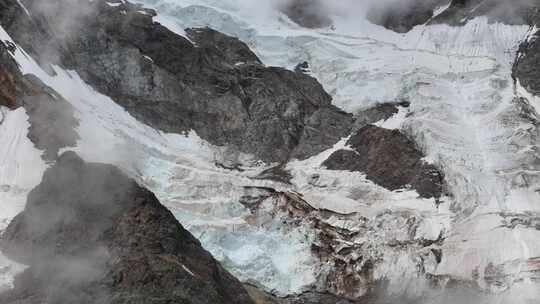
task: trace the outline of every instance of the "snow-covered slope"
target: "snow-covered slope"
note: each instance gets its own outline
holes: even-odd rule
[[[254,178],[269,166],[253,162],[249,155],[230,155],[227,148],[211,146],[193,132],[188,135],[165,134],[140,123],[108,97],[100,94],[84,83],[76,73],[55,67],[56,75],[50,76],[20,49],[14,55],[23,72],[34,74],[74,105],[80,123],[77,150],[86,160],[117,164],[150,188],[187,228],[234,274],[243,281],[253,281],[280,295],[298,293],[311,288],[361,297],[371,282],[357,282],[354,291],[328,285],[328,278],[341,271],[312,252],[312,244],[319,241],[319,230],[307,216],[294,223],[279,208],[282,197],[264,199],[261,207],[266,213],[253,213],[241,203],[248,197],[257,197],[256,189],[271,188],[286,193],[297,193],[316,210],[309,215],[321,219],[332,228],[356,232],[355,236],[343,241],[340,249],[354,249],[345,259],[363,258],[356,267],[363,269],[371,262],[373,281],[387,281],[388,293],[414,297],[428,293],[433,279],[472,282],[482,289],[494,292],[500,304],[511,298],[518,304],[536,298],[540,232],[535,227],[540,209],[538,150],[538,125],[524,115],[518,97],[534,98],[520,87],[515,88],[511,75],[511,68],[519,42],[527,37],[528,27],[504,25],[477,18],[461,28],[442,25],[420,26],[405,34],[398,34],[358,18],[336,17],[334,28],[314,30],[300,28],[264,2],[233,0],[141,0],[145,5],[158,11],[157,20],[182,36],[186,27],[208,26],[239,38],[250,46],[265,64],[292,68],[302,61],[309,61],[311,72],[334,98],[334,104],[353,114],[379,103],[407,100],[412,105],[381,125],[386,128],[398,128],[413,138],[426,154],[426,160],[441,168],[445,176],[448,194],[437,203],[434,199],[421,199],[414,190],[390,191],[375,184],[359,173],[326,170],[320,165],[333,152],[344,147],[346,138],[331,149],[304,161],[293,161],[285,167],[292,173],[291,184]],[[28,190],[38,183],[45,166],[26,135],[24,111],[4,112],[0,131],[1,155],[20,162],[0,165],[0,185],[7,184],[2,200],[0,225],[5,225],[21,208]],[[240,171],[215,166],[232,156],[244,161]],[[11,39],[2,31],[1,40]],[[325,216],[323,210],[330,210],[333,215]]]
[[[0,172],[0,231],[3,231],[8,225],[10,220],[18,214],[25,206],[27,193],[40,182],[45,165],[40,156],[41,153],[35,149],[32,142],[28,139],[27,134],[29,125],[27,121],[28,117],[23,109],[19,109],[15,111],[10,111],[5,108],[0,108],[0,153],[1,157]],[[0,291],[11,286],[15,274],[25,268],[21,265],[10,261],[0,253]]]

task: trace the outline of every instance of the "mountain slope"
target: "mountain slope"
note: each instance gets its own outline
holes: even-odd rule
[[[405,25],[402,35],[367,21],[361,11],[329,15],[333,26],[314,30],[300,27],[275,8],[263,3],[251,4],[247,1],[140,1],[158,13],[122,1],[94,2],[78,12],[84,16],[72,20],[70,5],[57,0],[42,10],[36,1],[22,1],[30,14],[13,2],[2,16],[3,38],[15,44],[12,53],[23,73],[32,73],[72,104],[79,122],[77,151],[86,160],[117,164],[152,191],[227,269],[241,280],[250,282],[276,295],[291,299],[323,299],[328,293],[358,301],[406,299],[413,303],[489,303],[493,301],[524,303],[537,298],[538,214],[538,110],[534,87],[536,40],[522,17],[519,23],[499,16],[501,1],[484,1],[482,11],[474,11],[476,1],[455,1],[429,6],[427,15],[413,9],[402,16],[418,17],[418,22]],[[151,98],[167,93],[174,104],[196,107],[195,116],[185,119],[184,112]],[[423,180],[420,185],[386,183],[404,172],[424,172],[406,181]],[[386,164],[368,168],[357,154],[372,143],[379,144],[369,155],[370,164]],[[431,184],[428,170],[436,181],[437,195],[421,197],[423,187]],[[79,28],[88,22],[91,32],[76,36],[61,25],[66,24]],[[323,164],[336,152],[344,163],[330,171]],[[206,114],[213,105],[224,111],[227,123]],[[223,122],[227,127],[251,113],[252,108],[261,110],[232,129],[220,129]],[[35,41],[50,41],[53,52],[38,52],[43,44]],[[286,71],[305,61],[304,68],[294,72]],[[411,158],[401,157],[400,151],[413,151]],[[250,122],[259,130],[270,133],[251,133]],[[227,140],[222,130],[235,130]],[[193,99],[185,98],[185,92],[195,91]],[[399,13],[395,26],[403,26]],[[360,137],[365,129],[374,135]],[[516,52],[524,40],[515,66]],[[411,167],[434,169],[408,171]],[[286,163],[275,166],[267,163],[274,161]],[[28,26],[38,29],[27,35]],[[283,67],[270,69],[263,64]],[[21,17],[13,19],[14,9]],[[181,135],[162,132],[186,132]]]
[[[260,64],[259,59],[240,41],[209,29],[189,30],[187,39],[176,35],[160,24],[152,22],[153,12],[128,3],[113,6],[104,1],[49,1],[46,6],[39,1],[26,1],[25,5],[34,20],[44,20],[40,23],[32,22],[32,26],[20,27],[8,26],[11,37],[22,37],[21,45],[32,45],[32,49],[41,47],[38,58],[77,71],[83,80],[100,92],[114,99],[136,118],[149,125],[165,132],[183,133],[193,129],[203,138],[214,144],[235,147],[241,152],[250,153],[267,162],[284,162],[293,157],[306,158],[331,146],[350,131],[351,117],[331,105],[331,99],[314,79],[304,74],[291,72],[280,68],[268,68]],[[43,40],[43,32],[58,43],[39,46],[34,43]],[[78,24],[69,24],[76,20]]]

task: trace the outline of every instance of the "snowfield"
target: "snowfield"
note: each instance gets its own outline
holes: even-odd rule
[[[356,213],[367,219],[367,226],[374,228],[354,241],[358,244],[369,244],[369,250],[361,253],[381,260],[374,268],[375,279],[388,280],[390,293],[421,295],[428,284],[424,275],[418,272],[418,258],[433,248],[442,249],[441,263],[426,259],[422,264],[428,274],[477,282],[480,288],[497,293],[496,304],[511,298],[514,303],[524,303],[539,296],[537,267],[531,260],[540,256],[540,231],[527,224],[540,216],[539,126],[522,114],[522,105],[516,97],[525,97],[535,110],[537,122],[540,111],[540,99],[531,95],[511,78],[511,69],[519,42],[527,37],[529,27],[489,24],[484,18],[477,18],[463,27],[456,28],[443,25],[417,27],[407,34],[397,34],[358,18],[336,16],[334,28],[315,30],[302,29],[274,10],[261,8],[259,2],[243,0],[139,0],[158,11],[157,20],[182,36],[186,27],[208,26],[244,40],[266,64],[291,68],[303,61],[308,61],[312,73],[333,97],[336,105],[353,114],[378,103],[408,100],[412,105],[387,121],[377,122],[381,127],[401,130],[414,139],[426,154],[426,160],[441,168],[446,178],[448,194],[438,206],[433,199],[421,199],[413,190],[389,191],[367,180],[362,173],[328,171],[320,165],[332,152],[345,147],[346,138],[327,151],[304,161],[293,161],[286,166],[293,176],[292,185],[252,178],[271,165],[259,163],[248,155],[229,155],[227,148],[211,146],[194,134],[165,134],[140,123],[108,97],[100,94],[84,83],[76,73],[55,67],[56,76],[47,75],[21,48],[14,55],[23,72],[34,74],[74,105],[80,124],[78,131],[81,138],[75,150],[86,160],[117,164],[149,188],[227,269],[242,280],[258,282],[268,290],[284,295],[300,292],[312,286],[324,291],[321,279],[329,269],[311,254],[311,245],[316,236],[312,228],[283,225],[280,217],[250,221],[250,212],[240,202],[249,187],[268,187],[301,194],[313,207],[345,214]],[[26,136],[28,127],[24,110],[9,111],[2,109],[0,118],[0,230],[23,208],[27,192],[39,182],[46,165]],[[445,239],[439,247],[399,249],[388,245],[397,240],[438,240]],[[505,270],[497,284],[487,284],[485,278],[491,265],[500,266]],[[232,157],[244,163],[243,171],[229,170],[216,166]],[[11,274],[24,268],[15,264],[10,271],[0,271],[0,287],[9,286]],[[358,230],[360,223],[333,218],[330,225]],[[419,224],[412,237],[403,223],[411,217]],[[9,36],[0,28],[0,40],[10,40]],[[0,270],[10,262],[0,256]]]

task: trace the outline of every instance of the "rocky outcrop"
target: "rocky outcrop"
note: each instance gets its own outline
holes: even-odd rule
[[[516,25],[530,24],[533,16],[540,5],[534,1],[526,0],[509,1],[503,0],[409,0],[405,1],[386,1],[374,4],[368,12],[368,19],[372,22],[383,26],[396,32],[403,33],[410,31],[414,26],[424,24],[448,24],[454,26],[460,26],[477,17],[483,16],[488,18],[490,22],[499,22]],[[448,8],[435,16],[435,10],[449,4]]]
[[[534,95],[540,95],[540,71],[537,66],[540,66],[540,31],[537,31],[530,34],[531,36],[520,44],[516,60],[513,67],[513,75],[514,80],[519,81],[522,86]],[[540,25],[540,22],[536,23]]]
[[[19,98],[27,88],[22,80],[17,64],[12,58],[7,45],[0,41],[0,62],[2,63],[0,66],[0,105],[13,109],[19,106],[20,101]]]
[[[303,61],[295,66],[295,72],[300,73],[310,73],[311,71],[309,65],[309,63],[307,61]]]
[[[307,292],[303,293],[299,295],[290,296],[283,298],[277,297],[271,294],[265,292],[254,286],[250,285],[246,285],[246,288],[255,301],[255,304],[368,304],[364,301],[354,301],[343,298],[329,293]]]
[[[423,161],[423,154],[416,147],[414,143],[398,130],[388,130],[368,124],[352,136],[347,143],[352,149],[348,150],[339,150],[332,154],[322,165],[332,170],[343,170],[363,172],[368,179],[390,190],[395,190],[410,187],[416,190],[423,197],[429,198],[433,197],[438,198],[442,195],[443,179],[442,175],[434,166]]]
[[[407,101],[403,101],[399,102],[391,102],[378,104],[374,106],[364,110],[360,111],[354,115],[355,121],[355,130],[359,129],[367,125],[386,120],[390,118],[399,112],[400,107],[408,108],[411,104]]]
[[[44,5],[42,1],[26,0],[25,4],[33,19],[24,25],[14,26],[18,22],[5,17],[2,22],[17,42],[31,50],[37,48],[36,43],[50,37],[56,45],[45,44],[35,53],[42,62],[55,62],[78,72],[84,80],[101,92],[112,98],[138,119],[158,129],[168,132],[181,133],[193,129],[203,138],[214,144],[232,146],[245,153],[250,153],[267,162],[284,162],[291,158],[305,158],[327,149],[350,131],[352,116],[331,105],[331,98],[315,79],[303,73],[297,73],[280,68],[265,67],[249,48],[237,39],[206,28],[186,30],[187,39],[152,21],[155,12],[118,0],[114,6],[105,1],[84,1],[53,0]]]
[[[324,5],[323,1],[319,0],[291,0],[284,3],[280,9],[284,13],[293,21],[299,25],[308,28],[320,28],[330,26],[332,21],[328,14],[328,9]]]
[[[274,217],[287,227],[310,227],[316,234],[314,241],[311,245],[312,254],[320,261],[319,267],[329,266],[324,270],[316,269],[319,274],[318,282],[311,290],[299,295],[292,295],[285,298],[273,298],[275,302],[269,301],[260,303],[355,303],[363,299],[375,287],[376,283],[372,277],[372,262],[366,255],[366,258],[360,257],[361,245],[355,243],[355,239],[360,235],[356,229],[348,230],[341,227],[332,225],[332,221],[338,218],[343,221],[352,220],[359,226],[365,226],[367,219],[357,214],[339,214],[331,211],[315,208],[299,194],[290,192],[282,192],[267,188],[260,188],[255,190],[250,188],[250,195],[245,197],[242,203],[251,210],[253,223],[263,223],[268,221],[268,216]],[[252,290],[251,294],[258,294]],[[258,298],[264,298],[259,294]]]
[[[437,279],[432,279],[431,271],[441,262],[443,252],[439,249],[445,237],[442,233],[434,238],[426,239],[420,230],[424,224],[421,216],[412,212],[386,210],[372,217],[363,216],[360,212],[342,213],[315,207],[298,193],[277,191],[271,188],[249,188],[241,202],[251,211],[250,223],[261,226],[272,225],[271,218],[288,229],[308,228],[315,234],[311,241],[311,252],[318,262],[312,267],[317,276],[316,283],[303,293],[280,298],[271,296],[253,287],[247,287],[258,304],[291,304],[340,303],[344,304],[399,303],[401,295],[396,295],[398,299],[385,300],[387,294],[384,280],[380,275],[380,267],[384,268],[388,267],[388,260],[393,256],[407,256],[415,263],[414,267],[419,278],[424,276],[429,282],[437,283]],[[424,303],[419,301],[411,301],[405,303]]]
[[[30,193],[25,210],[12,221],[3,235],[1,245],[3,252],[12,259],[29,265],[28,269],[16,278],[14,289],[0,295],[0,303],[49,303],[53,304],[70,303],[210,303],[214,304],[253,303],[243,286],[203,249],[198,241],[178,223],[171,212],[161,205],[154,195],[123,174],[120,170],[110,165],[83,162],[74,152],[67,152],[60,156],[55,165],[45,172],[42,182]]]
[[[414,27],[418,25],[424,24],[433,18],[435,9],[447,3],[447,0],[400,0],[396,1],[383,1],[380,3],[375,3],[368,12],[367,17],[372,22],[383,26],[399,33],[404,33],[409,31]]]
[[[43,158],[47,160],[51,160],[57,157],[58,152],[61,148],[75,145],[78,138],[76,130],[79,121],[74,117],[74,111],[71,105],[56,92],[44,84],[36,77],[32,75],[22,75],[18,66],[11,56],[11,53],[15,51],[15,46],[9,46],[0,41],[0,106],[5,106],[11,109],[15,109],[19,107],[24,107],[29,117],[30,126],[31,125],[28,136],[38,149],[44,150]]]
[[[488,18],[490,22],[502,22],[508,24],[529,24],[533,13],[537,9],[539,4],[535,1],[525,0],[508,1],[504,0],[452,0],[448,9],[443,12],[431,21],[432,24],[443,23],[457,26],[462,25],[475,18],[475,17],[484,16]]]
[[[280,182],[286,184],[291,184],[291,181],[293,177],[291,173],[287,170],[285,165],[278,165],[265,170],[260,173],[256,176],[255,175],[254,179],[266,180],[270,180]]]

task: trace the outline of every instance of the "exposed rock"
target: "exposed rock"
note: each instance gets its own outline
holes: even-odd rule
[[[368,269],[364,272],[356,271],[362,267],[363,261],[358,261],[357,253],[360,245],[354,244],[354,238],[358,233],[327,224],[326,219],[333,217],[347,217],[355,220],[361,226],[366,220],[355,214],[343,215],[315,208],[296,193],[276,191],[272,189],[258,189],[250,195],[252,199],[249,207],[253,215],[252,222],[266,221],[269,215],[279,219],[286,227],[293,227],[297,226],[310,227],[316,232],[316,239],[312,246],[312,254],[320,260],[322,265],[331,265],[337,267],[332,267],[320,274],[318,286],[314,286],[312,291],[278,300],[283,301],[278,303],[336,303],[338,299],[343,299],[346,304],[345,298],[358,299],[370,291],[373,281],[369,279],[371,274]],[[345,244],[350,244],[350,251],[342,250]],[[335,302],[322,302],[323,298],[335,300]]]
[[[532,16],[540,4],[534,1],[526,0],[509,1],[502,0],[398,0],[373,5],[368,14],[368,19],[373,22],[400,33],[404,33],[410,31],[414,26],[424,24],[448,24],[454,26],[460,26],[479,16],[484,16],[488,18],[490,22],[502,22],[508,24],[530,24]],[[435,10],[447,4],[450,4],[448,8],[436,16],[434,14]]]
[[[278,165],[265,170],[256,176],[255,179],[270,180],[281,182],[286,184],[290,184],[291,182],[292,176],[290,172],[285,168],[285,165]]]
[[[12,221],[3,236],[1,245],[3,250],[11,259],[30,265],[26,271],[16,278],[14,289],[0,295],[0,303],[34,304],[47,302],[52,304],[93,303],[206,303],[210,304],[253,303],[241,283],[221,267],[193,236],[180,225],[169,210],[160,204],[154,195],[131,180],[118,169],[110,165],[83,162],[74,152],[65,152],[58,160],[56,164],[45,172],[42,182],[30,193],[25,210]]]
[[[439,198],[442,193],[443,176],[434,166],[424,162],[422,153],[417,149],[414,143],[398,130],[389,130],[369,125],[360,129],[357,133],[353,135],[347,143],[354,150],[340,150],[335,152],[322,164],[330,170],[341,170],[356,171],[365,173],[368,179],[390,190],[395,190],[410,187],[417,190],[420,195],[427,198],[433,197]]]
[[[255,286],[249,285],[245,285],[246,288],[255,301],[255,304],[368,304],[364,301],[353,301],[334,295],[328,293],[308,292],[303,293],[299,295],[290,296],[283,298],[277,297],[261,290]]]
[[[261,62],[257,56],[250,50],[248,46],[236,38],[231,37],[209,28],[202,29],[186,29],[186,33],[193,42],[195,42],[198,47],[207,48],[213,51],[216,49],[221,51],[220,57],[224,59],[231,65],[250,63],[261,64]]]
[[[0,66],[0,105],[12,109],[17,107],[19,102],[19,97],[25,89],[24,84],[19,79],[23,77],[21,76],[18,67],[14,60],[13,60],[7,47],[4,43],[0,41],[0,62],[2,63]]]
[[[433,17],[435,9],[444,4],[449,0],[396,0],[394,1],[384,1],[379,4],[374,4],[368,12],[368,19],[372,22],[383,26],[399,33],[404,33],[410,31],[413,27],[426,23]]]
[[[361,303],[367,304],[367,302],[362,300],[354,301],[328,293],[309,292],[305,292],[300,295],[296,296],[291,296],[284,299],[284,303],[289,304],[363,304]]]
[[[4,43],[0,42],[0,105],[6,106],[12,109],[20,107],[24,107],[29,116],[30,128],[28,136],[38,149],[44,150],[43,159],[50,160],[56,158],[59,150],[64,147],[77,145],[78,135],[75,129],[78,125],[78,121],[74,116],[74,111],[72,106],[56,92],[44,84],[36,77],[32,75],[23,76],[16,63],[11,56],[7,47]]]
[[[439,248],[445,238],[441,236],[435,240],[427,240],[417,234],[423,224],[422,218],[412,212],[388,210],[369,218],[359,213],[344,214],[314,207],[299,194],[291,192],[283,192],[268,188],[258,188],[247,191],[243,199],[245,205],[250,209],[252,214],[249,220],[253,225],[272,225],[271,217],[289,229],[309,227],[315,234],[311,244],[311,251],[319,263],[313,266],[318,280],[303,293],[280,298],[269,295],[256,288],[247,290],[261,303],[284,304],[314,303],[399,303],[397,302],[377,302],[379,297],[384,295],[385,283],[375,276],[376,270],[386,259],[395,254],[399,256],[406,255],[417,264],[413,267],[419,270],[418,276],[426,275],[426,279],[430,280],[429,272],[441,261],[442,252]]]
[[[296,65],[295,70],[295,72],[300,73],[309,73],[310,71],[309,62],[308,64],[307,60]]]
[[[329,26],[332,24],[332,20],[328,15],[328,10],[324,6],[323,1],[319,0],[289,0],[281,9],[281,11],[286,14],[289,18],[299,25],[308,28],[320,28]]]
[[[43,158],[46,160],[52,160],[56,158],[61,148],[75,146],[79,137],[76,129],[80,123],[75,117],[73,107],[57,93],[45,85],[36,77],[29,75],[24,78],[33,85],[33,93],[23,97],[23,106],[26,110],[29,117],[30,127],[28,136],[34,143],[38,149],[44,150]]]
[[[63,48],[58,39],[50,32],[47,20],[40,19],[37,15],[31,17],[24,8],[20,4],[24,1],[14,0],[5,0],[0,3],[0,24],[18,44],[36,60],[41,63],[43,68],[47,71],[52,72],[50,68],[50,63],[55,63],[59,62],[58,54],[63,53],[58,50]],[[41,2],[42,6],[46,7],[48,2]],[[57,19],[50,22],[58,21],[62,21]],[[71,29],[70,25],[66,24]]]
[[[400,107],[409,107],[410,103],[407,101],[400,102],[383,103],[359,112],[355,114],[355,129],[359,129],[367,125],[375,123],[382,120],[386,120],[390,118],[394,115],[398,113]]]
[[[256,286],[249,284],[245,284],[244,286],[256,304],[282,304],[282,302],[275,296],[262,290],[262,289]]]
[[[502,22],[508,24],[530,24],[532,14],[540,3],[528,0],[517,0],[513,1],[501,0],[452,0],[448,9],[443,12],[431,21],[432,24],[443,23],[457,26],[462,25],[475,18],[481,16],[487,16],[490,22]]]
[[[513,78],[519,81],[522,86],[534,95],[540,95],[540,69],[538,68],[540,65],[540,30],[532,33],[530,38],[523,41],[520,46],[518,51],[518,55],[513,67]]]
[[[186,30],[189,40],[152,21],[153,11],[143,10],[138,6],[122,2],[115,6],[108,5],[106,1],[83,1],[53,0],[44,5],[42,1],[28,0],[24,3],[38,23],[29,23],[20,29],[12,23],[6,26],[18,43],[33,46],[47,36],[54,36],[58,46],[43,45],[44,50],[38,53],[42,62],[55,62],[77,71],[84,80],[106,95],[111,97],[138,119],[156,128],[167,132],[180,133],[193,129],[203,138],[217,145],[230,145],[245,153],[250,153],[267,162],[284,162],[293,157],[305,158],[327,149],[349,132],[352,124],[352,115],[343,112],[331,104],[331,98],[313,77],[279,68],[265,67],[247,46],[237,39],[206,28]],[[40,37],[26,37],[34,32]],[[13,20],[7,18],[1,22],[5,24]],[[18,33],[25,30],[26,35]],[[41,35],[44,30],[48,35]]]
[[[254,300],[256,304],[366,304],[369,302],[363,301],[354,301],[350,300],[328,293],[323,293],[311,291],[305,292],[298,295],[294,295],[283,298],[277,297],[273,295],[263,291],[255,286],[251,285],[245,285],[246,289]]]

